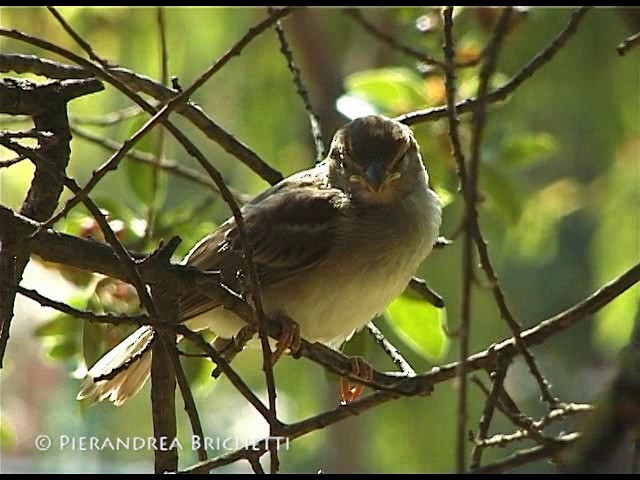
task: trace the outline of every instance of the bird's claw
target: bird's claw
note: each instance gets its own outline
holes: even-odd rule
[[[350,357],[351,369],[352,374],[368,381],[372,381],[374,369],[371,364],[361,356]],[[350,381],[348,377],[341,377],[341,387],[342,405],[347,404],[356,400],[360,395],[364,388],[364,385],[359,383],[353,384]]]
[[[300,329],[299,325],[287,316],[282,315],[272,319],[279,323],[282,329],[280,337],[276,344],[276,350],[272,354],[272,364],[275,364],[282,356],[286,350],[290,350],[293,355],[297,354],[301,346],[301,342]]]

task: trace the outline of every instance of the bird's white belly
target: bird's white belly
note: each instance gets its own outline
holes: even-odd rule
[[[290,281],[264,288],[262,297],[265,313],[272,317],[284,314],[299,324],[302,337],[311,342],[320,342],[336,348],[378,314],[382,312],[392,300],[402,293],[419,264],[430,249],[429,238],[413,249],[402,248],[407,254],[364,259],[360,262],[335,262],[318,266],[300,274]],[[196,330],[208,328],[225,338],[233,336],[245,325],[244,321],[233,313],[221,307],[205,313],[186,322],[189,328]]]

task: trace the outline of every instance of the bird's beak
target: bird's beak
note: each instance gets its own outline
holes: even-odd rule
[[[375,192],[379,192],[383,187],[386,184],[388,172],[383,166],[376,162],[371,162],[364,174],[367,183]]]

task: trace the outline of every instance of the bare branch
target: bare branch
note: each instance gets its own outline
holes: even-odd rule
[[[470,466],[471,470],[478,468],[481,463],[482,454],[484,446],[482,442],[487,437],[493,417],[494,411],[500,395],[509,365],[508,363],[499,361],[496,370],[491,375],[492,382],[491,389],[487,397],[482,415],[480,419],[478,430],[475,441],[474,447],[472,451],[472,458]]]
[[[580,437],[580,433],[569,433],[561,436],[555,439],[553,443],[546,445],[537,446],[529,449],[519,451],[498,462],[484,466],[469,472],[475,474],[489,474],[502,473],[532,462],[547,458],[556,456],[562,452],[568,447],[574,444],[576,440]]]
[[[573,12],[568,23],[547,47],[541,51],[504,85],[488,93],[486,97],[487,103],[495,103],[507,99],[523,82],[529,78],[541,67],[553,59],[558,52],[562,49],[571,36],[576,33],[579,24],[590,7],[581,7]],[[396,120],[408,125],[412,125],[428,121],[433,121],[447,116],[447,106],[441,106],[415,111],[396,117]],[[469,98],[455,104],[459,114],[471,112],[475,109],[479,98]]]
[[[280,50],[287,62],[288,69],[291,73],[293,82],[296,88],[297,93],[301,99],[308,115],[311,127],[311,132],[314,139],[316,150],[316,161],[322,160],[325,155],[325,149],[321,127],[319,118],[314,109],[310,100],[308,91],[303,82],[301,73],[294,60],[293,55],[286,37],[281,21],[277,21],[274,27],[281,46]],[[273,8],[269,6],[269,12],[273,13]]]
[[[624,56],[630,50],[636,46],[640,43],[640,32],[639,32],[627,38],[616,47],[617,52],[620,56]]]
[[[402,43],[392,36],[382,31],[364,18],[360,10],[356,8],[349,8],[344,10],[344,13],[354,19],[366,32],[390,47],[426,64],[441,67],[442,63],[429,54],[419,51],[412,47]]]
[[[410,281],[409,286],[413,291],[417,293],[425,300],[429,303],[438,308],[445,308],[445,303],[442,297],[428,286],[425,280],[414,276]]]
[[[209,176],[202,174],[197,171],[181,165],[174,160],[165,160],[158,162],[157,166],[175,176],[183,178],[206,187],[212,191],[217,195],[221,195],[219,190]],[[117,151],[122,148],[122,144],[105,137],[100,136],[71,124],[70,128],[74,135],[112,152]],[[154,155],[134,149],[127,152],[126,156],[131,159],[138,162],[152,165],[155,161]],[[234,196],[239,203],[245,203],[250,200],[250,196],[231,190]]]
[[[401,372],[408,376],[415,376],[416,373],[407,360],[403,357],[399,351],[382,333],[373,322],[369,322],[366,327],[368,331],[396,365],[400,368]]]

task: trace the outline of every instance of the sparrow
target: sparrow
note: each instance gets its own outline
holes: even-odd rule
[[[384,311],[390,302],[404,291],[413,275],[435,244],[441,222],[442,205],[437,195],[429,186],[429,179],[415,138],[409,127],[379,114],[354,119],[335,132],[327,157],[313,168],[294,174],[268,189],[241,208],[262,290],[262,301],[267,321],[279,321],[283,327],[283,337],[276,346],[277,351],[298,349],[300,337],[337,349],[373,318]],[[94,403],[107,399],[120,406],[140,390],[150,375],[152,328],[144,325],[102,357],[87,373],[77,397]],[[242,246],[235,220],[231,218],[196,244],[182,262],[205,271],[219,271],[231,288],[242,290],[244,262]],[[190,292],[180,299],[179,318],[192,331],[210,329],[221,339],[232,339],[246,323],[232,311],[198,292]],[[358,356],[352,359],[353,374],[365,378],[371,377],[372,367]],[[351,387],[343,378],[342,389],[343,399],[350,402],[360,393],[362,386]]]

